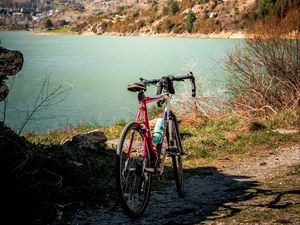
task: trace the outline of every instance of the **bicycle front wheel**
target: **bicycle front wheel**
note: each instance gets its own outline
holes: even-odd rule
[[[135,122],[131,122],[124,128],[119,141],[116,158],[116,181],[118,196],[122,207],[125,213],[130,217],[135,219],[141,217],[144,213],[149,201],[151,185],[152,175],[151,173],[146,172],[145,168],[150,168],[150,155],[148,146],[146,146],[146,151],[144,151],[144,136],[140,125]]]
[[[182,198],[184,197],[184,189],[183,168],[183,161],[182,157],[183,153],[179,131],[178,127],[177,120],[174,114],[171,114],[170,118],[169,133],[169,144],[170,154],[172,158],[173,170],[176,185],[177,193],[178,191],[178,196]]]

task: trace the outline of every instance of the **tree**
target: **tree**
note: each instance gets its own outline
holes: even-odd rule
[[[52,28],[53,27],[53,23],[52,22],[50,19],[47,19],[45,23],[45,28],[48,29]]]
[[[260,0],[259,3],[259,8],[258,12],[260,16],[264,17],[272,12],[273,9],[275,4],[276,0]]]
[[[168,7],[166,6],[164,6],[162,10],[163,15],[166,15],[164,16],[168,15],[169,11]]]
[[[174,26],[174,24],[172,20],[168,19],[166,19],[165,22],[165,24],[164,24],[167,30],[170,31],[171,31]]]
[[[186,28],[189,33],[192,33],[193,25],[193,24],[196,19],[196,17],[192,10],[190,9],[187,14],[187,23]]]
[[[168,12],[173,15],[175,15],[179,10],[179,6],[177,2],[177,1],[172,0],[168,0],[167,3]]]

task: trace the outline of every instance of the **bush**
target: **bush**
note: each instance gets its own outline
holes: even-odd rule
[[[174,26],[174,24],[172,20],[171,19],[167,19],[164,21],[164,25],[166,29],[170,32]]]
[[[227,80],[227,85],[231,98],[230,102],[235,110],[263,111],[270,110],[275,113],[283,109],[290,110],[296,109],[300,96],[300,13],[299,8],[289,10],[291,11],[283,18],[279,18],[275,16],[270,17],[263,21],[257,22],[253,29],[254,37],[246,40],[246,44],[236,48],[234,52],[228,54],[226,61],[226,69],[229,73]]]
[[[45,28],[48,29],[52,28],[53,27],[53,23],[52,22],[50,19],[47,19],[45,23]]]
[[[167,3],[167,4],[163,9],[163,11],[164,15],[168,14],[168,13],[172,15],[175,15],[179,10],[179,6],[176,0],[168,0]]]
[[[275,1],[271,0],[260,0],[259,3],[259,7],[258,11],[259,15],[263,16],[263,17],[271,13],[274,7],[275,3]]]
[[[186,27],[187,26],[186,28],[189,33],[191,33],[193,29],[193,24],[196,19],[196,17],[192,10],[189,10],[187,16],[187,23]]]

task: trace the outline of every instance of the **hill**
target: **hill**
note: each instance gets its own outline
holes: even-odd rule
[[[257,6],[256,0],[238,1],[230,1],[226,0],[222,1],[212,0],[184,0],[180,1],[170,0],[161,0],[157,1],[153,0],[143,1],[123,1],[116,3],[116,1],[103,1],[97,0],[86,3],[86,10],[94,9],[95,13],[97,6],[102,5],[94,15],[72,27],[71,31],[81,34],[93,34],[116,33],[128,35],[136,35],[143,34],[147,35],[162,34],[206,34],[224,32],[233,32],[243,30],[250,20],[250,16]]]
[[[14,1],[6,0],[0,3],[0,30],[25,30],[36,29],[61,33],[87,34],[98,35],[108,34],[119,35],[160,35],[199,36],[215,34],[244,32],[253,24],[259,20],[272,14],[277,16],[285,12],[290,4],[300,4],[300,0],[293,0],[289,1],[283,0],[46,0],[18,0]]]

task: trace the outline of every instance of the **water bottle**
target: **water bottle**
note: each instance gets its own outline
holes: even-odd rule
[[[154,129],[154,133],[152,137],[153,142],[154,144],[158,144],[162,142],[163,133],[164,127],[164,123],[163,119],[159,118],[160,119],[157,119]]]

